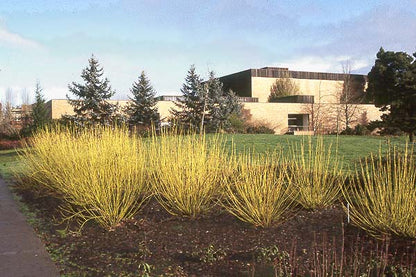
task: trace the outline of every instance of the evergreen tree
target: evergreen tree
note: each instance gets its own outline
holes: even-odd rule
[[[231,90],[226,93],[223,89],[223,84],[215,76],[213,71],[209,72],[209,80],[203,83],[201,77],[197,74],[192,64],[181,90],[183,97],[179,101],[175,102],[177,109],[170,110],[177,121],[187,126],[192,127],[197,130],[202,127],[209,131],[214,131],[225,130],[230,124],[230,118],[233,114],[239,116],[241,111],[241,105],[238,100],[238,98]]]
[[[118,107],[107,102],[115,93],[112,89],[107,78],[103,79],[103,69],[99,64],[98,60],[93,56],[89,60],[89,66],[83,70],[81,76],[85,82],[84,84],[74,83],[68,85],[69,91],[76,96],[76,99],[72,99],[67,95],[68,102],[74,107],[75,116],[69,118],[76,121],[93,123],[108,124],[112,122]]]
[[[183,96],[175,104],[176,108],[172,109],[171,112],[176,120],[180,123],[186,126],[191,127],[197,129],[201,126],[201,121],[203,118],[204,111],[204,107],[206,104],[206,96],[203,89],[201,77],[197,74],[194,65],[192,65],[189,70],[184,83],[181,89]]]
[[[397,128],[409,135],[409,140],[412,141],[416,130],[416,52],[412,56],[404,52],[385,51],[382,47],[377,54],[377,58],[374,65],[368,75],[368,93],[373,97],[375,105],[387,113],[382,115],[382,121],[387,128]]]
[[[132,87],[130,90],[133,96],[132,98],[129,97],[130,101],[125,111],[128,117],[128,121],[129,125],[134,126],[144,126],[148,127],[152,124],[159,125],[160,117],[156,105],[155,92],[143,70],[139,77],[137,82],[134,82]]]
[[[204,85],[207,91],[207,105],[206,109],[207,113],[205,122],[203,123],[208,131],[216,131],[225,130],[229,127],[230,123],[230,117],[233,115],[240,115],[242,107],[238,100],[238,97],[230,90],[226,92],[223,88],[223,84],[215,76],[215,74],[212,70],[209,74],[209,79]]]
[[[42,89],[39,83],[40,82],[37,82],[35,90],[35,102],[32,106],[32,109],[30,117],[31,117],[31,123],[28,127],[32,130],[30,131],[35,131],[41,128],[50,122],[49,113],[49,112],[46,106],[46,102],[42,93]]]

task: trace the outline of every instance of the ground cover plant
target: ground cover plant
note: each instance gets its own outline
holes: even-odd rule
[[[259,221],[256,210],[266,206],[274,208],[279,205],[257,205],[257,203],[272,203],[278,193],[273,194],[274,188],[263,184],[278,184],[277,179],[287,183],[292,182],[290,172],[284,165],[289,165],[286,155],[296,140],[299,144],[304,138],[289,136],[222,136],[222,143],[214,144],[216,138],[209,135],[204,140],[196,136],[177,137],[173,136],[160,137],[157,143],[155,138],[136,141],[134,150],[147,149],[144,179],[152,183],[153,193],[157,194],[154,178],[160,178],[157,167],[164,164],[148,153],[155,151],[172,154],[169,167],[166,159],[165,170],[174,168],[175,164],[190,167],[188,173],[182,173],[182,180],[195,180],[195,176],[189,173],[203,171],[191,170],[193,164],[207,165],[210,156],[219,157],[217,150],[226,153],[226,159],[207,167],[222,176],[217,181],[226,180],[210,198],[207,212],[200,216],[181,217],[182,212],[175,213],[163,206],[159,200],[164,198],[150,197],[148,203],[111,227],[94,220],[85,224],[82,230],[78,233],[79,225],[72,221],[68,226],[59,222],[64,218],[58,208],[62,203],[62,193],[49,193],[55,186],[32,171],[27,177],[35,177],[32,186],[20,186],[20,196],[27,207],[36,213],[36,226],[49,250],[64,275],[71,276],[266,276],[357,276],[404,275],[411,276],[415,274],[416,249],[415,240],[407,238],[400,239],[383,234],[377,239],[347,222],[341,203],[336,202],[326,207],[312,210],[296,209],[288,203],[283,217],[273,217],[273,208],[263,214],[268,215]],[[384,138],[376,138],[324,137],[323,142],[327,150],[329,144],[337,146],[340,159],[349,154],[346,150],[355,149],[356,156],[345,162],[352,168],[371,152],[377,153],[381,144],[383,156],[387,145]],[[227,212],[227,197],[231,191],[238,200],[240,207],[248,206],[255,216],[244,221]],[[0,151],[0,161],[4,158],[6,166],[15,158],[5,153],[3,157]],[[34,186],[43,186],[48,193],[40,195],[33,190]],[[360,150],[342,144],[351,142],[362,145]],[[271,150],[281,152],[283,156],[263,155]],[[393,142],[400,148],[404,140],[399,138]],[[125,166],[117,157],[112,156],[113,162]],[[27,155],[33,155],[35,148],[24,150]],[[193,148],[195,157],[184,155]],[[252,151],[263,154],[254,160]],[[237,180],[246,180],[240,185],[243,189],[239,191]],[[341,171],[349,175],[352,169],[345,170],[345,164]],[[73,138],[81,139],[84,133],[79,133]],[[311,137],[311,143],[316,146],[316,139]],[[190,207],[199,207],[192,202],[188,202]],[[239,157],[231,156],[227,153],[238,153]],[[10,167],[4,166],[2,171],[7,172]],[[166,148],[167,152],[161,151],[164,142]],[[199,161],[202,157],[206,157],[205,163]],[[257,189],[252,183],[260,184]],[[104,136],[100,135],[96,137],[102,140]],[[281,171],[270,170],[277,167]],[[118,152],[120,158],[125,154]],[[235,175],[236,168],[241,170]],[[24,158],[20,163],[27,163]],[[249,196],[244,198],[242,192]],[[234,147],[230,147],[232,139]]]

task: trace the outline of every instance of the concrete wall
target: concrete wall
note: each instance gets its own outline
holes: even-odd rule
[[[158,111],[160,115],[162,121],[167,121],[171,116],[170,110],[173,108],[176,108],[173,101],[158,101],[157,104]]]
[[[299,88],[299,95],[314,95],[315,102],[330,103],[337,103],[337,95],[342,91],[343,85],[343,81],[329,80],[300,79],[291,79]],[[270,94],[270,89],[273,84],[278,78],[252,77],[252,97],[257,97],[259,100],[259,102],[268,102],[268,98]]]
[[[309,120],[312,124],[311,106],[312,104],[288,103],[244,103],[244,108],[249,115],[249,122],[255,125],[263,124],[275,130],[275,134],[285,134],[288,130],[288,114],[309,114]],[[320,132],[324,133],[328,133],[344,130],[344,123],[342,111],[338,112],[342,107],[337,104],[322,104],[319,119],[321,121]],[[350,127],[352,128],[357,124],[361,122],[364,113],[367,121],[378,120],[382,114],[376,106],[372,105],[356,105],[355,109],[355,113],[352,117]],[[312,131],[314,126],[309,126]],[[317,114],[315,118],[319,118]]]

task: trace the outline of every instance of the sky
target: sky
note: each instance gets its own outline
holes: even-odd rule
[[[390,51],[404,51],[410,54],[416,52],[416,0],[351,0],[347,1],[323,0],[165,0],[0,0],[0,100],[11,99],[16,106],[28,96],[33,103],[35,83],[39,81],[46,99],[64,99],[69,92],[67,86],[73,82],[82,83],[81,72],[88,64],[88,59],[93,55],[97,58],[116,93],[113,99],[126,99],[130,94],[129,90],[142,71],[146,73],[158,95],[178,95],[189,67],[194,64],[199,74],[205,78],[212,69],[218,77],[248,69],[268,66],[287,67],[291,70],[327,72],[342,72],[342,64],[349,60],[354,73],[367,74],[374,64],[376,54],[381,47]]]

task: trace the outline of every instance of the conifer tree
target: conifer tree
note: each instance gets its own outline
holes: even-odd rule
[[[373,97],[374,103],[381,111],[386,112],[381,116],[384,127],[391,128],[397,128],[407,133],[412,143],[416,132],[416,52],[413,56],[405,52],[386,51],[381,47],[374,65],[368,75],[368,87],[367,92]]]
[[[206,105],[206,96],[203,89],[201,77],[196,73],[195,67],[196,66],[192,65],[189,70],[184,83],[181,89],[183,96],[175,104],[176,108],[172,108],[171,112],[176,120],[180,123],[186,126],[191,127],[197,129],[200,127],[203,117],[204,109],[204,105]]]
[[[37,82],[35,90],[35,102],[32,106],[32,109],[30,117],[31,117],[31,123],[29,127],[32,132],[37,130],[41,128],[50,122],[49,116],[49,112],[46,106],[45,102],[46,102],[42,93],[42,89],[39,82]]]
[[[115,93],[112,89],[107,78],[103,79],[103,69],[99,64],[98,60],[93,56],[89,59],[89,65],[82,72],[81,76],[84,81],[84,84],[74,83],[68,85],[69,91],[76,96],[76,99],[71,99],[67,94],[67,99],[74,108],[75,116],[71,117],[72,120],[77,121],[104,124],[108,124],[113,121],[117,107],[109,103],[108,101]]]
[[[159,114],[157,110],[155,97],[156,93],[151,85],[149,80],[146,76],[143,70],[139,77],[137,82],[134,82],[132,87],[130,90],[133,96],[130,98],[129,96],[130,101],[125,111],[128,117],[128,122],[130,126],[146,126],[148,127],[153,124],[158,126],[160,119]]]
[[[212,70],[209,74],[209,78],[205,85],[207,92],[207,113],[205,123],[206,129],[209,131],[218,131],[227,129],[230,124],[229,120],[231,115],[240,115],[242,107],[238,100],[238,97],[230,90],[226,92],[223,88],[223,85],[218,78],[215,77],[215,74]]]

